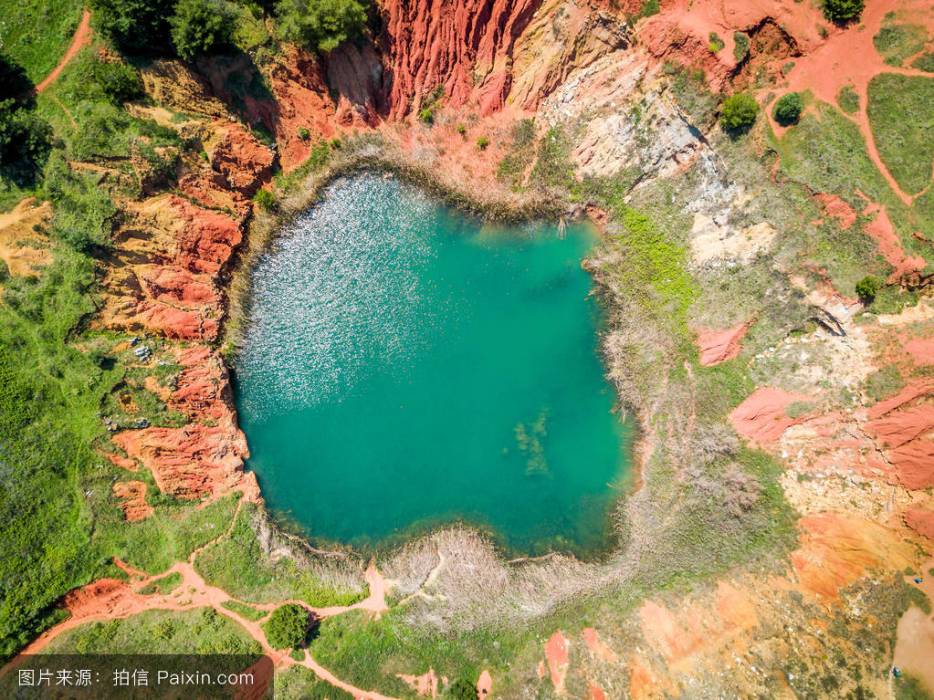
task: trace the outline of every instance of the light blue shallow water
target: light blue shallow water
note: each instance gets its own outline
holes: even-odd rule
[[[600,309],[588,296],[592,281],[579,265],[594,240],[589,229],[571,225],[563,238],[552,225],[489,227],[435,202],[415,188],[373,173],[334,182],[320,203],[290,225],[256,267],[251,311],[243,350],[235,366],[235,399],[252,454],[247,466],[257,473],[268,505],[302,527],[311,537],[369,547],[427,526],[462,519],[490,529],[510,549],[532,553],[553,549],[596,550],[605,543],[607,513],[629,468],[630,429],[613,413],[614,392],[604,378],[597,350]]]

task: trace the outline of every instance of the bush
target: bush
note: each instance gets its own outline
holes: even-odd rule
[[[359,33],[366,21],[366,9],[358,0],[278,0],[275,7],[281,36],[287,40],[326,53],[336,48],[343,42]]]
[[[98,30],[112,41],[120,50],[132,54],[142,54],[163,55],[171,52],[169,20],[172,16],[177,0],[90,0],[93,20]]]
[[[272,614],[267,622],[262,626],[270,645],[275,649],[286,649],[302,646],[307,636],[309,628],[309,613],[305,608],[297,604],[288,604],[279,607]]]
[[[708,46],[709,50],[713,53],[717,53],[725,47],[725,43],[722,39],[717,32],[709,32],[709,42]]]
[[[231,45],[236,15],[225,0],[179,0],[175,13],[170,20],[172,41],[179,56],[189,61],[201,55],[210,54]]]
[[[734,32],[734,48],[733,52],[734,58],[738,63],[745,59],[749,52],[749,38],[745,33],[739,32]]]
[[[851,85],[846,85],[840,89],[837,95],[837,100],[838,104],[843,111],[848,114],[854,114],[860,109],[860,104],[859,95]]]
[[[826,18],[834,23],[843,24],[858,20],[864,7],[864,0],[824,0],[823,7],[823,11]]]
[[[144,93],[143,86],[138,73],[133,67],[120,61],[102,60],[92,52],[83,52],[72,65],[69,73],[62,82],[66,95],[76,101],[83,100],[105,100],[117,105],[142,97]]]
[[[476,688],[469,680],[460,677],[450,684],[445,691],[444,697],[454,700],[477,700],[478,696]]]
[[[855,291],[860,301],[867,305],[872,303],[881,287],[882,283],[880,279],[871,275],[864,277],[855,284]]]
[[[800,94],[795,92],[785,94],[776,103],[773,110],[773,118],[780,124],[784,126],[790,125],[798,122],[803,106],[803,101]]]
[[[0,100],[0,174],[11,180],[19,186],[34,186],[50,152],[52,132],[50,126],[33,111],[22,106],[13,99]]]
[[[758,105],[753,97],[746,93],[737,93],[726,98],[723,103],[720,121],[722,127],[729,132],[739,133],[747,130],[754,124],[758,111]]]
[[[275,196],[271,191],[264,189],[258,189],[253,198],[254,202],[266,211],[275,211],[278,207],[278,203]]]
[[[0,94],[9,97],[16,97],[29,94],[33,88],[33,83],[30,81],[22,67],[0,54]]]
[[[479,136],[476,141],[476,144],[479,150],[483,151],[488,147],[490,142],[488,137],[484,136]]]
[[[111,243],[111,236],[118,213],[107,193],[100,186],[96,175],[73,173],[61,153],[57,151],[49,160],[45,173],[45,193],[53,202],[52,235],[76,250],[83,252],[91,252],[108,248]]]

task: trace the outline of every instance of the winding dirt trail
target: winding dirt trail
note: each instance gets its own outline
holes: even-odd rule
[[[114,579],[101,579],[69,593],[64,600],[71,616],[38,637],[0,670],[0,675],[4,675],[24,661],[27,656],[41,653],[54,640],[69,631],[89,623],[128,618],[152,610],[182,612],[209,607],[238,624],[258,643],[275,668],[286,668],[296,664],[306,667],[322,680],[363,700],[394,700],[375,691],[360,689],[340,679],[315,661],[307,649],[303,660],[297,661],[285,652],[271,647],[261,626],[263,620],[251,621],[223,605],[232,601],[261,610],[272,610],[285,603],[298,603],[319,618],[335,616],[356,609],[365,610],[377,616],[388,609],[385,599],[388,585],[372,561],[364,574],[370,590],[368,597],[352,605],[315,608],[297,600],[266,604],[253,604],[235,599],[222,589],[207,583],[194,567],[194,559],[209,543],[192,553],[188,561],[178,562],[165,571],[150,576],[115,558],[114,564],[131,577],[130,583]],[[181,582],[168,594],[142,594],[142,590],[155,581],[173,573],[181,576]],[[217,539],[229,535],[229,531]]]
[[[72,40],[68,48],[57,65],[35,88],[37,94],[40,94],[50,87],[57,79],[64,68],[78,53],[83,48],[91,42],[90,12],[86,7],[83,11],[79,24],[72,38]]]

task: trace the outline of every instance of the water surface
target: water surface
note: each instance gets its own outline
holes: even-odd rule
[[[438,203],[412,187],[374,173],[336,181],[319,204],[290,224],[256,266],[251,310],[243,351],[236,364],[235,398],[251,452],[248,467],[257,472],[268,506],[300,524],[310,537],[368,546],[432,525],[461,519],[486,527],[511,549],[533,553],[555,548],[587,552],[605,543],[607,513],[628,467],[629,428],[614,412],[614,391],[604,378],[597,348],[600,312],[580,262],[594,241],[590,230],[571,225],[563,236],[550,224],[492,228]]]

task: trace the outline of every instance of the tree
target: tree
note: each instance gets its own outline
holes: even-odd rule
[[[280,33],[284,39],[326,53],[336,48],[343,42],[359,33],[366,21],[366,8],[357,0],[277,0],[276,11]]]
[[[13,98],[28,95],[32,92],[34,86],[21,66],[11,61],[4,55],[0,53],[0,94],[5,98]]]
[[[455,700],[477,700],[478,696],[475,685],[468,680],[463,678],[459,678],[449,685],[445,692],[445,697]]]
[[[773,116],[776,121],[783,126],[787,126],[798,122],[803,106],[803,101],[800,93],[794,92],[785,94],[776,103],[773,110]]]
[[[198,56],[212,53],[231,45],[235,18],[235,13],[228,3],[223,0],[179,0],[175,13],[170,20],[172,40],[179,56],[187,60],[192,60]]]
[[[298,604],[288,604],[279,607],[272,614],[267,622],[263,625],[263,629],[271,646],[276,649],[284,649],[298,647],[303,643],[308,633],[309,625],[309,614],[307,610]]]
[[[858,297],[863,304],[868,305],[872,303],[882,285],[881,280],[874,276],[868,275],[863,278],[856,283],[855,290]]]
[[[755,121],[758,111],[758,105],[752,96],[746,93],[738,93],[727,97],[723,104],[720,120],[721,125],[727,132],[740,133],[749,129]]]
[[[823,7],[824,14],[827,19],[838,24],[844,24],[853,21],[858,20],[864,7],[864,0],[824,0]]]
[[[52,131],[49,125],[32,110],[24,107],[14,99],[0,100],[0,174],[22,187],[31,187],[35,184],[48,156],[51,146]]]
[[[106,36],[122,51],[132,54],[164,55],[171,52],[170,31],[169,20],[172,16],[177,0],[90,0],[93,19],[99,31]]]

